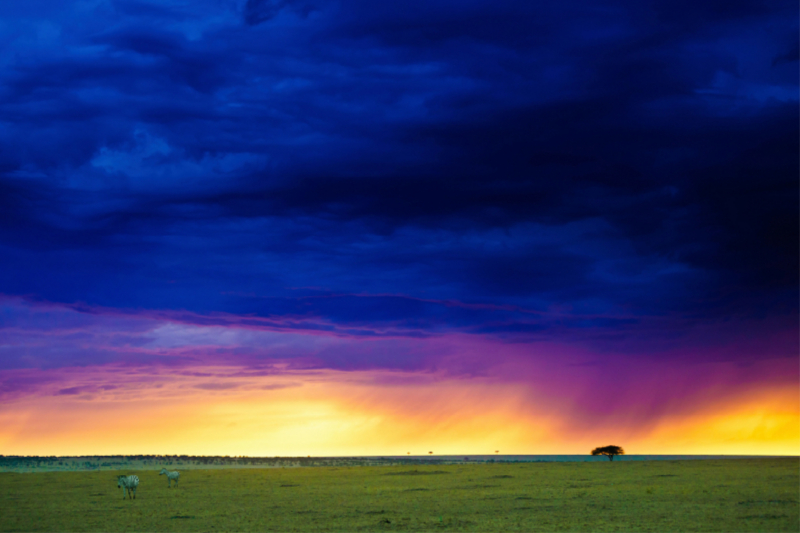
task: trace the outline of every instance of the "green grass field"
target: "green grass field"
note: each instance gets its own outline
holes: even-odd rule
[[[502,531],[735,531],[800,532],[800,458],[768,458],[757,459],[480,464],[388,467],[346,467],[196,470],[182,472],[180,488],[167,489],[167,479],[156,470],[109,472],[0,473],[0,531]],[[141,481],[136,500],[124,500],[116,484],[116,473],[137,473]]]

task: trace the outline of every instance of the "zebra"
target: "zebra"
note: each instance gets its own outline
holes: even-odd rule
[[[166,468],[162,468],[159,475],[166,475],[168,480],[168,488],[172,487],[170,482],[175,481],[177,489],[180,473],[177,471],[168,472]]]
[[[138,476],[134,475],[118,475],[118,488],[123,488],[123,499],[132,494],[134,500],[136,496],[136,490],[138,486],[139,482]]]

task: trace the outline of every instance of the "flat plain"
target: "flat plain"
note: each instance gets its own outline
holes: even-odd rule
[[[168,489],[165,476],[158,477],[158,469],[84,472],[0,473],[0,531],[539,531],[651,531],[800,532],[800,457],[707,460],[519,463],[193,470],[182,472],[180,487]],[[116,483],[116,474],[137,474],[141,480],[136,500],[125,500]]]

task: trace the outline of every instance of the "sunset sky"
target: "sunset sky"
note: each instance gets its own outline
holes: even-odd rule
[[[274,456],[281,455],[582,454],[599,445],[618,444],[632,454],[800,454],[800,355],[798,349],[798,7],[796,1],[570,0],[551,2],[480,0],[6,0],[0,3],[0,455],[182,454]]]

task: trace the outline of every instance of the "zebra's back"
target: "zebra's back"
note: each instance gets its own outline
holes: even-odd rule
[[[126,476],[120,476],[119,481],[121,485],[125,488],[131,488],[138,487],[139,481],[138,476],[134,475],[130,475]]]

